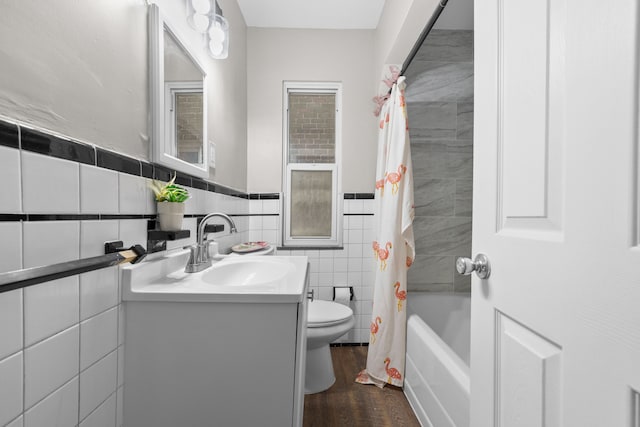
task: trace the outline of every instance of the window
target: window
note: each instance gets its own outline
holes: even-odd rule
[[[166,82],[165,87],[165,132],[168,150],[172,156],[192,164],[204,164],[203,139],[203,87],[201,82]]]
[[[341,244],[340,236],[339,205],[340,182],[339,177],[340,163],[341,83],[314,83],[284,82],[284,135],[285,141],[284,160],[285,168],[284,227],[283,246],[336,246]]]

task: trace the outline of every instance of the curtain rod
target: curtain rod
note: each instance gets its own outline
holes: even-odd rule
[[[449,0],[440,0],[438,7],[434,12],[430,19],[421,33],[418,39],[414,45],[403,65],[401,70],[400,75],[404,75],[407,69],[415,57],[420,48],[435,24],[437,20],[447,4]]]

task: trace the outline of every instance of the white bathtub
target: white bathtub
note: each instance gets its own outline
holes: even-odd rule
[[[470,389],[469,366],[470,332],[470,296],[463,294],[450,294],[410,292],[408,298],[408,312],[406,366],[404,392],[421,424],[430,427],[469,427],[469,405]]]

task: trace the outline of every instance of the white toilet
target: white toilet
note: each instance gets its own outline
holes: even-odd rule
[[[313,300],[308,303],[307,344],[305,384],[305,394],[317,393],[328,389],[334,384],[335,378],[329,345],[333,341],[348,332],[356,324],[351,308],[335,302],[317,300]]]

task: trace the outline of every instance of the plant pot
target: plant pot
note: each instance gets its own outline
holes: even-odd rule
[[[157,202],[157,208],[158,218],[160,230],[165,231],[178,231],[182,229],[182,225],[185,208],[185,203],[165,202]]]

